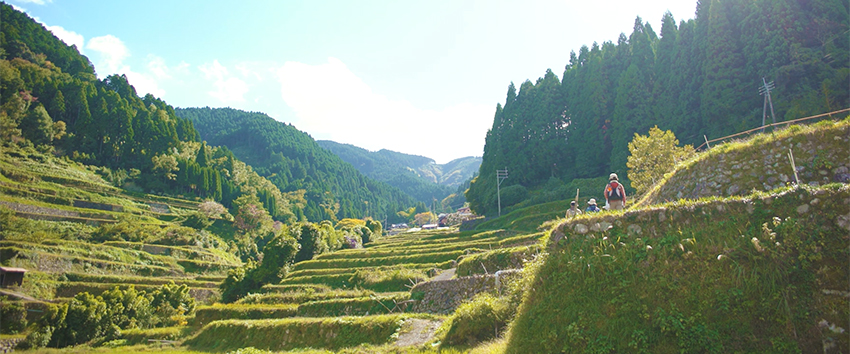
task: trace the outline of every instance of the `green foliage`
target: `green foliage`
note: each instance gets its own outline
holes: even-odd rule
[[[398,303],[408,299],[409,293],[395,293],[388,295],[374,295],[367,297],[340,299],[334,299],[320,300],[304,303],[298,306],[297,315],[303,317],[324,317],[347,316],[359,316],[383,314],[394,312],[402,312],[406,309],[396,307]]]
[[[671,172],[677,163],[695,156],[694,148],[689,145],[678,147],[678,141],[672,131],[662,131],[656,126],[650,129],[646,137],[635,133],[634,138],[628,145],[630,154],[626,165],[629,169],[628,177],[631,185],[639,194],[646,192],[651,186],[661,180],[664,174]]]
[[[95,242],[117,241],[146,242],[160,235],[162,231],[159,226],[147,224],[141,224],[138,220],[126,219],[112,224],[103,224],[91,235],[91,240]]]
[[[367,177],[329,151],[324,149],[308,135],[287,124],[279,122],[264,114],[240,111],[233,109],[190,108],[177,110],[179,115],[190,120],[210,145],[226,146],[233,154],[252,166],[254,171],[270,180],[278,189],[300,194],[303,198],[297,218],[317,222],[323,220],[335,221],[346,217],[359,218],[370,216],[382,220],[407,206],[415,205],[415,199],[398,189]]]
[[[227,276],[220,286],[221,292],[221,301],[227,303],[235,301],[249,293],[251,291],[260,288],[260,285],[256,283],[251,275],[257,267],[256,263],[249,259],[244,266],[229,270]]]
[[[27,326],[27,308],[17,301],[10,301],[5,297],[0,297],[0,318],[2,318],[2,324],[0,324],[0,333],[5,334],[12,334],[21,333]]]
[[[19,126],[24,137],[31,141],[36,145],[44,145],[49,144],[53,141],[54,135],[53,129],[54,123],[50,116],[41,104],[38,104],[23,118]]]
[[[183,223],[184,226],[190,227],[199,230],[203,230],[207,228],[213,224],[213,220],[211,220],[208,216],[201,212],[197,211],[192,213],[188,215]]]
[[[56,329],[51,338],[50,345],[54,347],[62,347],[84,343],[94,339],[105,337],[113,337],[117,334],[106,311],[106,303],[101,300],[87,293],[79,293],[65,306],[61,307],[64,311],[64,320],[56,325]]]
[[[443,345],[457,345],[470,346],[490,339],[497,338],[505,330],[508,323],[514,315],[516,308],[509,303],[506,299],[494,296],[488,293],[482,293],[477,295],[469,301],[459,306],[452,316],[443,323],[440,330],[445,332],[443,339]]]
[[[192,326],[197,327],[201,327],[214,321],[229,319],[268,319],[294,317],[299,306],[292,304],[273,305],[259,304],[230,304],[226,305],[216,304],[217,305],[199,307],[196,311],[195,317],[191,322]]]
[[[845,285],[847,253],[844,222],[835,218],[850,211],[843,202],[850,192],[844,184],[817,189],[804,187],[738,198],[685,201],[618,216],[616,225],[607,231],[582,233],[575,232],[577,223],[587,225],[611,218],[603,216],[567,221],[552,231],[549,255],[526,287],[529,291],[511,330],[507,352],[545,351],[602,352],[797,352],[822,351],[822,340],[833,341],[840,349],[850,345],[835,333],[815,330],[814,337],[793,335],[808,330],[822,318],[828,323],[843,321],[847,314],[846,303],[823,293],[823,289]],[[816,199],[818,211],[801,213],[799,207]],[[560,232],[567,236],[563,240],[556,237]]]
[[[296,262],[313,259],[313,256],[326,252],[328,249],[327,239],[322,234],[322,230],[318,225],[307,222],[293,227],[293,232],[300,245],[300,248],[294,260]]]
[[[122,329],[143,329],[159,326],[185,323],[184,317],[194,313],[194,299],[188,293],[188,287],[184,285],[175,285],[171,283],[155,289],[149,294],[139,292],[132,286],[125,290],[121,290],[117,286],[99,296],[94,296],[86,292],[79,292],[68,302],[58,306],[46,306],[42,317],[37,320],[24,345],[28,348],[36,348],[45,346],[62,347],[84,343],[96,340],[109,340],[119,338]]]
[[[250,260],[242,267],[230,270],[226,278],[220,286],[222,301],[226,303],[235,301],[254,291],[258,291],[264,284],[276,284],[285,276],[298,251],[300,246],[296,240],[287,233],[283,232],[273,238],[263,249],[264,256],[262,262],[258,265]]]
[[[501,202],[503,207],[507,207],[518,203],[527,198],[528,194],[528,190],[524,186],[520,185],[512,185],[501,189]]]
[[[189,289],[187,285],[170,283],[162,286],[151,293],[150,305],[159,318],[160,322],[166,326],[181,325],[185,324],[185,317],[194,314],[195,308],[195,300],[189,293]]]
[[[266,320],[233,320],[217,321],[208,325],[196,336],[184,343],[191,348],[214,351],[228,351],[240,348],[244,338],[251,338],[251,343],[255,348],[279,351],[308,347],[334,350],[366,344],[383,344],[391,341],[394,333],[399,329],[401,321],[412,316],[408,315],[382,315],[378,316],[323,318],[301,318]]]
[[[645,133],[654,125],[669,128],[684,144],[697,145],[708,139],[717,138],[757,127],[761,122],[759,114],[763,98],[757,95],[740,95],[767,80],[778,84],[772,95],[777,122],[834,111],[850,106],[850,87],[837,85],[850,79],[850,42],[843,33],[850,25],[850,18],[843,16],[848,7],[836,1],[820,1],[815,5],[793,1],[704,0],[698,3],[694,19],[677,22],[670,13],[657,14],[662,20],[660,36],[642,18],[636,18],[631,34],[624,33],[616,40],[583,46],[572,53],[560,80],[549,69],[535,81],[525,81],[519,86],[510,83],[504,103],[496,105],[492,126],[487,133],[479,176],[473,180],[465,196],[478,215],[496,216],[496,170],[507,170],[510,176],[504,183],[522,185],[532,191],[554,178],[564,181],[603,176],[615,171],[622,177],[626,175],[629,142],[635,133]],[[793,53],[806,53],[804,59]]]
[[[541,250],[540,245],[522,246],[498,249],[463,257],[457,266],[457,276],[467,276],[476,274],[495,273],[496,271],[508,269],[521,269],[525,264],[525,262],[532,260]]]

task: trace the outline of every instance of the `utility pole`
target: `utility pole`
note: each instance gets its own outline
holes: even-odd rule
[[[497,183],[497,191],[498,211],[498,215],[501,216],[500,190],[500,185],[504,179],[508,178],[508,172],[506,167],[504,170],[498,170],[496,171]]]
[[[772,104],[770,93],[771,90],[776,89],[773,81],[768,83],[763,77],[763,84],[759,90],[759,94],[765,96],[764,102],[763,113],[762,127],[765,125],[766,113],[768,104],[770,104],[770,108],[772,120],[773,123],[776,123],[775,118],[774,110]],[[762,128],[763,133],[764,128]]]

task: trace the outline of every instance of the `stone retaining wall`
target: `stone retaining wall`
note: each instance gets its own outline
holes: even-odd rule
[[[483,292],[499,292],[504,289],[505,283],[516,279],[521,275],[520,270],[503,270],[495,274],[477,275],[446,280],[423,282],[416,285],[411,291],[411,298],[419,300],[409,309],[410,312],[433,313],[447,314],[452,312],[462,303]]]
[[[698,199],[702,197],[745,195],[750,194],[753,190],[766,191],[790,184],[794,179],[794,171],[788,156],[789,150],[793,151],[797,173],[801,184],[816,186],[833,182],[850,183],[850,125],[837,122],[835,127],[787,136],[771,142],[759,143],[757,136],[750,145],[727,152],[715,158],[708,156],[689,165],[680,167],[670,179],[656,190],[652,190],[647,205],[682,199]]]

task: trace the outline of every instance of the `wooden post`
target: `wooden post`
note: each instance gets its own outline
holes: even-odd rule
[[[795,162],[793,155],[793,153],[791,149],[789,149],[789,154],[788,154],[792,167],[794,174],[795,183],[799,185],[800,183],[796,169]]]

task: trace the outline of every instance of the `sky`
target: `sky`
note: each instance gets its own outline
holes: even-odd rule
[[[264,113],[311,135],[315,140],[331,140],[375,151],[382,149],[429,157],[442,164],[461,157],[483,155],[486,132],[492,125],[497,102],[504,104],[509,83],[535,82],[548,69],[561,76],[572,52],[596,42],[615,41],[620,33],[630,34],[638,15],[659,34],[663,14],[669,10],[677,21],[693,19],[697,0],[504,1],[500,0],[358,1],[281,1],[149,0],[141,1],[65,0],[5,0],[34,18],[67,44],[74,45],[93,62],[99,79],[112,74],[125,74],[140,96],[151,93],[175,107],[226,107]]]

